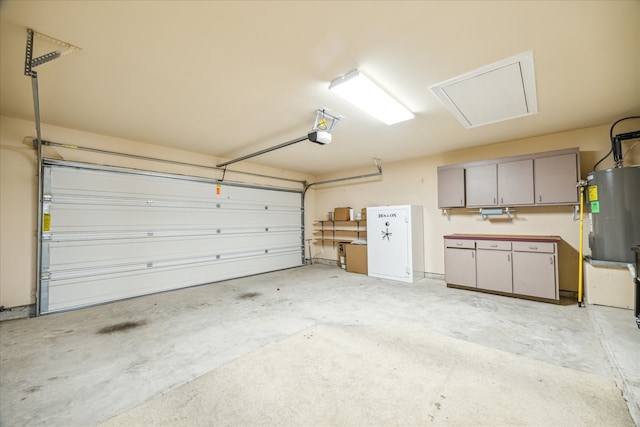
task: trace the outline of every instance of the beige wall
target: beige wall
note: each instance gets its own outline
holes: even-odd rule
[[[35,300],[36,226],[37,199],[36,153],[32,146],[24,143],[25,137],[35,137],[35,123],[2,116],[0,120],[0,305],[11,307],[33,304]],[[59,127],[42,125],[42,139],[54,142],[196,164],[213,166],[220,160],[215,157],[133,141],[115,138]],[[52,158],[171,173],[220,179],[222,172],[203,168],[181,166],[122,157],[105,155],[70,149],[44,147],[46,156]],[[230,167],[224,180],[302,189],[302,184],[232,173],[231,170],[235,170],[302,181],[312,182],[313,176],[254,165],[246,161]],[[314,195],[311,191],[306,198],[306,208],[314,210]]]
[[[368,206],[402,204],[415,204],[423,206],[425,225],[425,272],[444,274],[443,244],[442,236],[449,233],[527,234],[560,235],[566,243],[561,249],[561,269],[568,278],[561,279],[563,290],[575,290],[577,286],[574,279],[577,262],[579,223],[572,220],[572,207],[540,207],[518,208],[514,221],[494,220],[483,221],[479,215],[470,213],[465,209],[454,209],[449,220],[437,207],[437,189],[436,170],[437,166],[574,147],[580,147],[582,176],[586,177],[593,164],[609,150],[609,125],[452,152],[383,165],[383,176],[379,177],[311,188],[306,197],[306,238],[312,238],[313,220],[326,219],[327,212],[338,206],[350,206],[357,209]],[[22,142],[26,136],[33,137],[35,133],[34,122],[0,116],[0,306],[13,307],[35,303],[35,259],[36,199],[37,184],[34,149]],[[210,156],[58,127],[43,125],[43,138],[49,141],[214,166],[219,159]],[[197,176],[220,178],[220,172],[83,152],[69,149],[46,149],[47,157]],[[233,169],[311,182],[327,179],[375,172],[373,161],[370,168],[345,171],[329,176],[316,177],[258,166],[243,162],[235,165]],[[227,173],[226,180],[300,188],[295,184]],[[329,243],[323,251],[317,242],[312,249],[313,257],[335,260],[337,254]],[[640,147],[636,147],[625,159],[626,165],[640,164]],[[602,165],[610,168],[610,157]],[[584,251],[590,253],[585,238]],[[585,237],[589,222],[585,221]],[[631,144],[622,147],[627,150]]]
[[[576,147],[580,147],[581,174],[584,179],[594,165],[610,148],[608,125],[463,150],[406,161],[383,164],[383,177],[338,185],[316,188],[316,205],[315,220],[327,219],[327,212],[338,206],[349,206],[358,210],[364,207],[380,205],[414,204],[423,206],[425,251],[425,271],[429,273],[444,274],[443,235],[457,233],[551,235],[559,235],[565,242],[560,248],[561,290],[577,291],[578,250],[579,246],[579,221],[573,221],[573,206],[533,207],[518,207],[513,221],[499,219],[483,220],[479,214],[471,213],[466,209],[453,209],[449,220],[437,207],[437,166]],[[324,245],[324,252],[320,243],[315,243],[313,257],[335,260],[336,254],[330,243]],[[640,163],[640,147],[636,147],[625,159],[627,165]],[[598,169],[612,167],[611,156],[601,164]],[[373,165],[370,170],[346,171],[344,176],[373,171]],[[586,236],[584,245],[585,255],[589,253]],[[588,231],[588,220],[585,219],[585,237]],[[630,143],[623,146],[625,152],[631,147]],[[334,176],[319,177],[319,179],[330,179]],[[623,130],[616,128],[617,133]]]

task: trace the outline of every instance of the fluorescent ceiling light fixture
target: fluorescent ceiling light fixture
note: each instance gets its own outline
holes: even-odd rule
[[[531,115],[538,113],[537,97],[535,79],[533,51],[528,51],[480,68],[438,84],[430,86],[431,91],[440,99],[445,106],[460,122],[466,129]]]
[[[330,90],[387,124],[390,125],[410,119],[414,118],[414,115],[386,92],[378,86],[366,76],[356,69],[332,81],[329,86]]]

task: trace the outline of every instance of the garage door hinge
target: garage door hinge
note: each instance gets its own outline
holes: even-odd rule
[[[153,267],[153,262],[149,262],[146,264],[147,268],[149,268]]]
[[[44,233],[42,234],[42,238],[43,242],[45,240],[51,240],[52,238],[52,237],[51,233]]]
[[[49,272],[43,272],[41,275],[41,280],[46,281],[50,280],[51,276],[51,273]]]

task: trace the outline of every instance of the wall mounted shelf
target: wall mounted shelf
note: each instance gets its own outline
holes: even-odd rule
[[[366,238],[366,220],[342,221],[319,220],[314,222],[314,243],[321,242],[323,249],[325,242],[332,242],[332,247],[335,247],[336,242],[350,242],[357,239],[362,239]]]

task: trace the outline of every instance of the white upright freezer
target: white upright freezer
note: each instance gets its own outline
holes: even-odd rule
[[[367,244],[368,272],[369,276],[408,282],[413,282],[424,278],[424,265],[423,220],[422,207],[413,205],[367,207]]]

